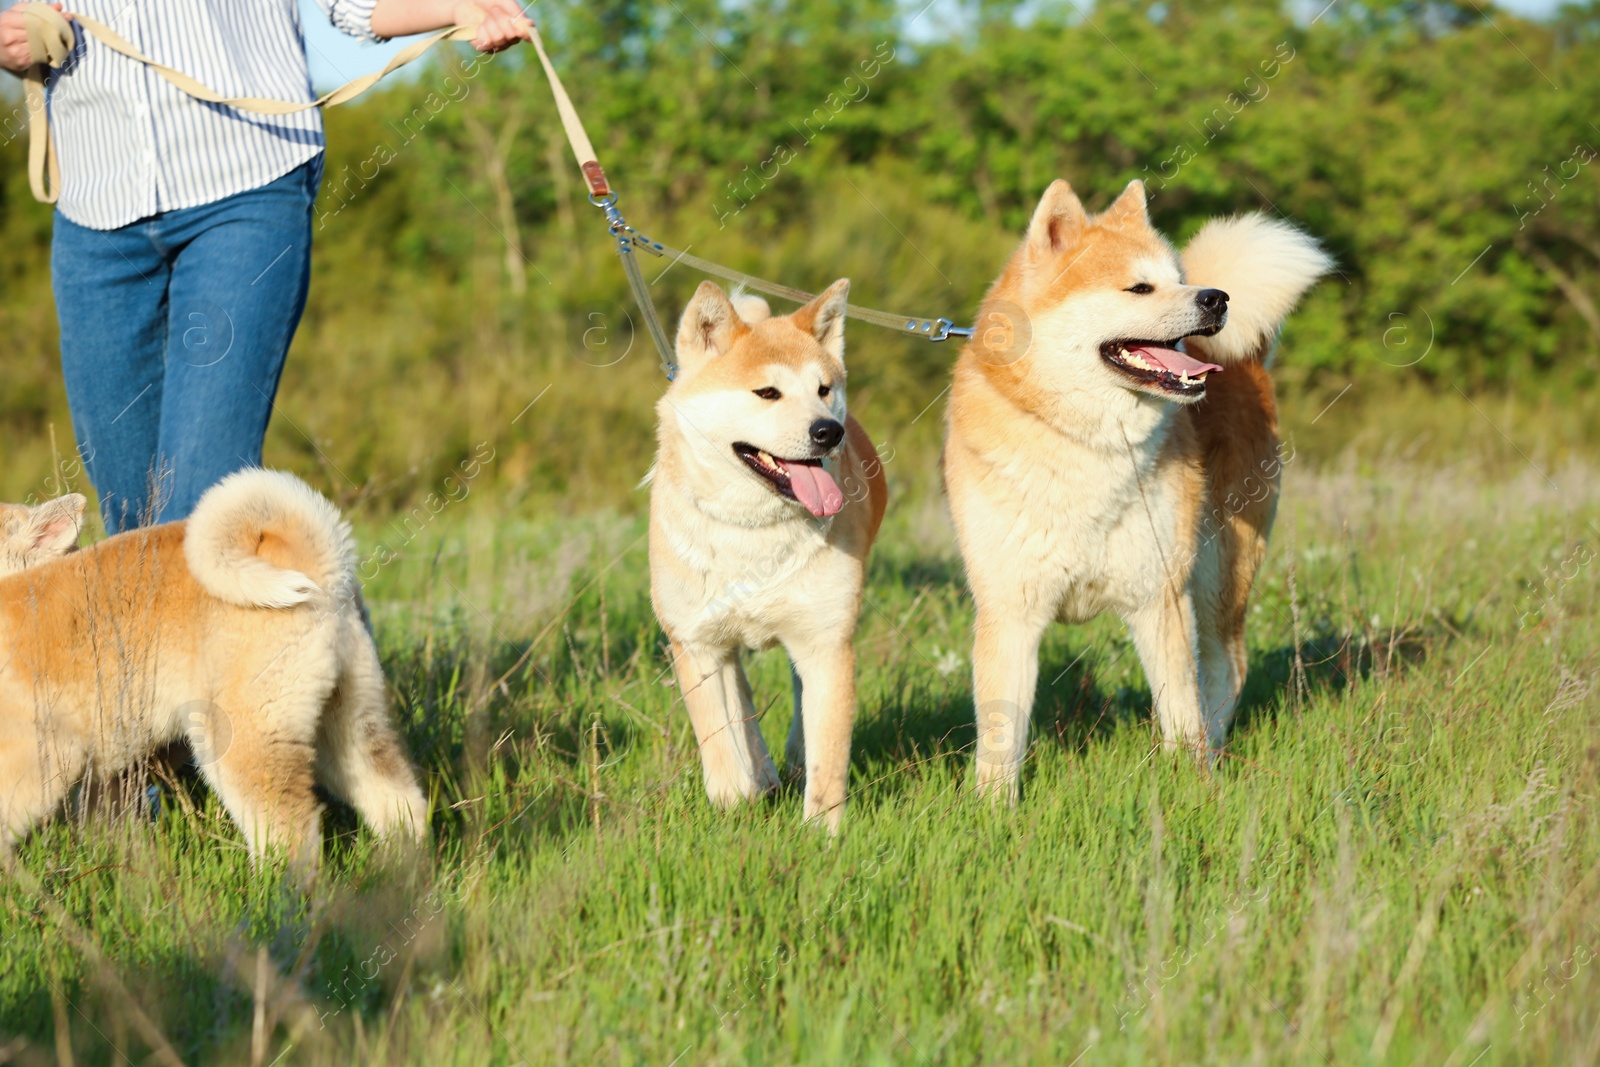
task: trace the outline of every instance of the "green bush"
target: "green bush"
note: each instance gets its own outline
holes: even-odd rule
[[[935,11],[914,22],[889,3],[561,5],[543,9],[543,30],[633,223],[647,234],[765,276],[814,289],[847,274],[860,304],[967,319],[1048,180],[1064,175],[1097,207],[1137,176],[1147,179],[1158,224],[1180,241],[1215,213],[1276,210],[1323,238],[1341,265],[1291,322],[1279,378],[1291,389],[1333,392],[1351,380],[1449,395],[1584,396],[1600,366],[1600,189],[1591,160],[1600,142],[1591,107],[1600,96],[1600,6],[1570,7],[1548,24],[1446,3],[1334,5],[1312,23],[1264,2],[1147,5],[1108,0],[1085,18],[1072,3],[985,3],[963,9],[955,29]],[[522,50],[483,61],[458,52],[328,118],[330,152],[319,214],[312,298],[289,364],[268,462],[322,472],[345,500],[387,506],[416,499],[481,442],[493,441],[510,483],[583,506],[619,503],[649,464],[653,399],[663,386],[596,210],[587,204],[537,64]],[[28,493],[49,473],[49,428],[70,452],[47,281],[49,213],[27,197],[21,138],[4,145],[0,334],[8,340],[0,394],[9,493]],[[886,436],[936,399],[954,351],[852,325],[852,395]],[[697,279],[686,267],[644,263],[669,326]]]

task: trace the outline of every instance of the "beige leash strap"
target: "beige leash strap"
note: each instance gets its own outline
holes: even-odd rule
[[[592,197],[603,197],[611,192],[596,154],[574,106],[548,56],[537,28],[533,26],[531,40],[548,80],[564,130]]]
[[[73,19],[101,44],[154,70],[177,89],[197,99],[259,114],[284,115],[345,103],[367,91],[390,73],[414,61],[442,40],[468,41],[477,35],[477,27],[454,26],[420,39],[396,54],[382,70],[356,79],[309,102],[292,102],[266,98],[222,96],[183,72],[150,59],[109,27],[87,16],[73,14]],[[27,104],[30,115],[29,175],[34,197],[43,203],[54,203],[60,193],[59,164],[48,125],[45,91],[48,69],[62,67],[76,45],[76,36],[67,17],[43,2],[26,2],[15,5],[24,14],[31,59],[34,63],[25,76]]]
[[[669,378],[675,371],[672,350],[634,256],[635,249],[681,261],[698,270],[788,300],[807,303],[814,294],[746,274],[648,239],[628,225],[616,208],[616,199],[580,118],[547,53],[536,27],[530,27],[532,42],[550,86],[567,139],[586,182],[590,200],[606,212],[608,229],[616,240],[634,294],[662,356]],[[35,199],[54,204],[60,191],[59,164],[48,123],[46,96],[47,71],[63,67],[76,45],[76,34],[67,18],[47,4],[30,0],[15,6],[24,15],[32,65],[24,76],[30,120],[29,178]],[[258,114],[283,115],[342,104],[364,93],[387,75],[413,61],[443,40],[469,41],[477,35],[477,26],[454,26],[418,40],[395,55],[381,71],[357,79],[308,103],[251,97],[225,97],[182,72],[150,59],[106,25],[84,15],[72,18],[103,45],[155,71],[175,87],[194,98]],[[971,336],[972,328],[956,327],[951,320],[901,316],[856,305],[847,305],[847,316],[934,341]]]
[[[615,241],[634,296],[662,358],[662,366],[670,379],[676,374],[673,351],[637,262],[636,250],[682,262],[696,270],[740,284],[747,288],[803,304],[817,295],[736,270],[645,237],[626,222],[617,207],[616,193],[609,185],[587,133],[535,27],[531,39],[549,83],[568,141],[589,189],[589,200],[605,211],[608,229]],[[933,341],[971,337],[973,328],[956,326],[949,318],[923,318],[898,315],[849,303],[845,314],[851,318]]]

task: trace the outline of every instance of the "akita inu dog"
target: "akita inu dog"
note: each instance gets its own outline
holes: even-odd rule
[[[111,777],[169,742],[187,739],[205,778],[243,832],[253,857],[274,845],[308,868],[317,864],[321,840],[314,780],[351,803],[374,829],[421,838],[427,834],[427,804],[392,722],[378,656],[361,608],[350,531],[332,504],[290,474],[246,469],[209,489],[187,521],[131,531],[70,554],[81,524],[83,498],[74,494],[33,508],[0,505],[0,692],[0,853],[52,812],[86,771]]]
[[[1143,184],[1135,180],[1104,214],[1091,218],[1065,181],[1055,181],[1044,194],[1022,243],[985,299],[976,332],[955,367],[942,470],[977,612],[974,659],[979,788],[1015,799],[1036,687],[1041,636],[1052,619],[1081,623],[1109,610],[1126,620],[1150,684],[1166,743],[1214,753],[1222,744],[1246,673],[1244,626],[1248,597],[1273,522],[1281,461],[1268,359],[1279,327],[1303,292],[1332,265],[1311,237],[1259,214],[1209,222],[1179,256],[1148,221]]]
[[[856,701],[854,638],[869,550],[881,523],[888,492],[870,438],[846,410],[844,331],[848,281],[843,280],[791,315],[773,318],[758,298],[742,297],[739,310],[716,284],[703,282],[683,313],[676,340],[679,372],[657,407],[659,448],[651,475],[650,552],[652,603],[671,644],[675,674],[697,736],[708,798],[723,807],[772,792],[780,781],[761,734],[739,651],[782,644],[790,656],[796,708],[785,754],[790,775],[804,768],[804,816],[836,831],[843,817]]]

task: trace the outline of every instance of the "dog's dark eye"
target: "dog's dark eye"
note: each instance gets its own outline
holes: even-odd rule
[[[818,396],[825,398],[831,393],[831,387],[827,385],[820,385],[818,391]]]
[[[1124,291],[1141,295],[1148,294],[1154,291],[1154,286],[1147,283],[1140,283],[1128,288]]]
[[[781,398],[782,394],[776,387],[766,387],[765,388],[754,390],[754,394],[763,399],[768,400],[777,400]]]

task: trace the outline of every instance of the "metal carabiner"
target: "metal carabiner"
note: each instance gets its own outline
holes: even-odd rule
[[[953,337],[970,338],[974,332],[974,327],[958,327],[950,320],[946,318],[940,318],[937,322],[939,329],[928,338],[932,341],[943,341]]]
[[[951,319],[941,317],[936,320],[920,320],[912,319],[907,321],[904,328],[907,332],[922,336],[927,340],[935,342],[944,341],[952,337],[970,337],[973,333],[973,327],[956,327]]]

